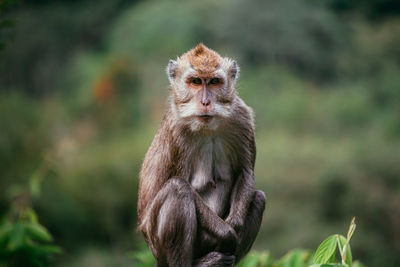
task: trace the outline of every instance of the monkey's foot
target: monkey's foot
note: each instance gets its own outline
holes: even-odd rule
[[[219,252],[213,252],[209,253],[203,257],[195,261],[194,266],[199,267],[214,266],[219,267],[223,267],[234,266],[235,260],[235,256],[233,255],[224,254]]]

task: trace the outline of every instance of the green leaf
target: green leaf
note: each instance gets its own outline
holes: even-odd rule
[[[276,266],[279,267],[305,267],[310,256],[310,252],[303,250],[297,249],[289,252],[279,260]]]
[[[18,249],[24,245],[25,230],[22,224],[22,223],[17,222],[13,228],[11,233],[10,234],[10,238],[9,242],[7,246],[7,249],[11,251],[14,251]]]
[[[34,210],[31,208],[27,207],[24,212],[29,221],[34,223],[38,223],[38,219],[36,214]]]
[[[47,242],[51,242],[53,239],[49,232],[48,232],[46,228],[45,228],[39,224],[35,223],[25,223],[24,226],[25,227],[27,232],[30,234],[33,239],[38,239],[36,240]]]
[[[30,191],[33,197],[38,197],[40,194],[40,186],[41,176],[39,172],[36,172],[30,177],[29,182]]]
[[[355,261],[352,266],[355,267],[364,267],[364,265],[358,261]]]
[[[259,254],[259,267],[267,267],[272,266],[273,260],[269,252],[265,252],[265,251],[261,253],[257,253]]]
[[[336,253],[337,235],[334,235],[330,236],[321,243],[316,252],[314,258],[314,263],[319,264],[333,263],[332,262],[332,258],[334,261],[335,253]]]
[[[9,239],[12,233],[13,228],[11,223],[7,222],[5,222],[1,225],[0,226],[0,245],[7,242]]]
[[[242,260],[240,262],[237,266],[240,267],[258,267],[259,265],[259,260],[260,262],[258,255],[257,255],[254,253],[250,253]]]
[[[344,253],[344,255],[342,255],[341,256],[343,261],[350,267],[352,266],[352,256],[350,244],[349,244],[344,236],[340,235],[338,237],[339,247],[340,245],[341,254],[342,254],[342,250]],[[345,251],[343,251],[344,249]]]

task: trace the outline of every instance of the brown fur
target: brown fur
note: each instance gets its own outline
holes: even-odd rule
[[[182,58],[186,58],[190,63],[193,68],[202,75],[212,74],[219,66],[219,62],[221,58],[216,52],[210,49],[201,43],[194,48],[183,55]]]
[[[206,125],[193,129],[192,124],[197,122],[195,118],[182,119],[177,115],[176,106],[178,92],[173,87],[169,107],[145,157],[140,175],[138,210],[138,228],[144,235],[159,266],[231,266],[248,252],[258,232],[265,203],[264,193],[255,190],[254,169],[256,151],[254,135],[254,125],[252,111],[237,95],[232,93],[234,81],[229,81],[230,89],[223,85],[212,92],[205,86],[203,90],[207,90],[212,100],[210,111],[220,102],[213,94],[229,95],[232,100],[218,105],[229,106],[229,115],[220,116],[217,110],[212,120],[217,120],[216,128],[210,128]],[[180,64],[187,59],[199,73],[214,72],[223,59],[215,52],[200,44],[182,56]],[[196,163],[211,169],[199,169],[203,172],[210,171],[212,177],[205,177],[206,181],[197,188],[193,188],[196,178]],[[213,165],[204,165],[201,158],[208,159],[206,155],[200,155],[201,151],[207,151],[208,147],[217,150],[212,153],[224,153],[224,161],[210,153]],[[210,202],[209,195],[218,192],[217,188],[229,195],[213,195],[220,198],[217,202]],[[191,94],[187,103],[197,106],[198,100],[195,94]],[[208,203],[219,206],[217,214]],[[168,69],[168,73],[175,73]]]

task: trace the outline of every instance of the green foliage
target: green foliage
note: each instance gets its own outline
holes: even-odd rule
[[[122,11],[126,0],[112,1],[99,1],[94,5],[91,0],[84,0],[80,1],[50,1],[46,4],[40,3],[42,1],[33,1],[29,4],[24,3],[15,8],[12,18],[16,25],[13,29],[13,38],[9,41],[2,57],[2,63],[0,77],[1,84],[32,96],[42,96],[50,92],[58,91],[62,86],[63,77],[62,73],[66,71],[69,59],[78,52],[94,46],[98,48],[102,46],[101,37],[107,30],[109,21]],[[0,88],[1,92],[7,88]],[[11,2],[8,0],[0,2]]]
[[[39,223],[36,213],[25,203],[28,201],[29,195],[28,191],[15,197],[15,199],[11,209],[0,221],[0,264],[4,264],[6,266],[32,266],[34,267],[49,266],[50,263],[54,255],[60,254],[62,250],[58,246],[52,245],[53,238],[46,228]]]
[[[283,0],[279,1],[235,0],[220,16],[220,26],[216,28],[217,37],[230,44],[241,57],[242,61],[248,62],[252,65],[269,63],[276,64],[283,64],[303,74],[309,75],[315,78],[325,78],[333,76],[337,64],[335,55],[343,48],[347,41],[344,25],[325,8],[319,2]]]
[[[6,44],[11,38],[12,34],[12,30],[15,25],[15,21],[10,18],[9,17],[7,13],[18,1],[19,0],[4,0],[0,2],[0,51],[4,49],[6,45]]]
[[[254,267],[269,266],[272,264],[272,260],[273,261],[269,252],[264,252],[260,253],[258,252],[252,251],[242,260],[241,260],[239,264],[236,265],[239,267]]]
[[[331,235],[320,244],[313,257],[309,251],[301,249],[295,249],[290,251],[280,259],[276,260],[273,259],[269,252],[260,252],[252,251],[235,266],[242,267],[353,267],[364,267],[360,262],[353,262],[350,245],[349,243],[355,231],[355,217],[351,221],[349,229],[347,234],[347,238],[339,234]],[[154,266],[155,261],[149,249],[132,253],[131,257],[136,261],[134,266],[147,267]],[[340,258],[340,264],[336,258],[336,249],[339,248]]]
[[[150,250],[146,249],[148,250],[144,250],[136,252],[131,253],[131,257],[134,261],[134,266],[141,267],[155,266],[155,260]]]
[[[175,1],[171,2],[158,1],[157,3],[150,1],[139,3],[135,8],[127,10],[116,22],[115,28],[110,37],[110,46],[117,54],[130,55],[140,60],[159,60],[160,57],[168,60],[168,55],[181,53],[181,51],[187,50],[193,46],[193,42],[197,42],[201,41],[202,33],[201,19],[204,19],[204,13],[200,10],[210,11],[210,7],[215,6],[210,0],[208,3],[203,3]],[[129,38],[128,42],[120,42],[121,38]],[[210,4],[209,8],[204,8],[208,4]],[[168,32],[168,34],[160,34],[163,32]],[[185,21],[185,23],[180,22]]]
[[[6,205],[8,193],[6,189],[14,188],[19,184],[24,184],[28,183],[28,179],[37,169],[48,150],[50,141],[49,139],[46,116],[41,113],[39,104],[26,97],[18,93],[13,92],[9,93],[0,93],[0,123],[1,127],[0,136],[0,167],[2,179],[0,179],[0,204]]]
[[[272,257],[269,252],[260,252],[252,251],[243,259],[235,266],[242,267],[307,267],[311,259],[310,254],[308,251],[300,249],[296,249],[291,251],[284,255],[281,259],[275,260]],[[154,258],[149,249],[133,252],[131,255],[134,261],[134,266],[143,267],[147,267],[154,266],[155,262]]]
[[[300,249],[296,249],[289,252],[285,255],[279,260],[277,262],[274,266],[281,267],[303,267],[307,266],[310,261],[310,252]]]
[[[342,12],[347,12],[352,11],[362,15],[369,19],[373,21],[379,19],[384,19],[390,16],[400,16],[400,5],[398,1],[392,0],[371,0],[367,1],[357,0],[353,1],[339,0],[327,0],[326,2],[330,4],[335,10]]]
[[[39,223],[37,214],[31,207],[32,200],[40,196],[40,185],[48,171],[49,165],[48,159],[45,159],[41,165],[29,178],[28,185],[25,183],[11,185],[8,191],[8,196],[10,200],[11,198],[9,211],[0,218],[0,265],[11,266],[30,266],[34,267],[49,266],[53,259],[53,256],[61,253],[62,251],[60,247],[53,245],[53,237],[45,227]]]
[[[47,266],[53,255],[61,253],[61,249],[58,247],[50,244],[53,240],[50,234],[38,221],[35,213],[31,208],[26,208],[21,211],[18,211],[19,215],[11,214],[2,219],[0,226],[0,264],[5,264],[8,266]],[[14,216],[19,216],[15,219],[10,219]]]
[[[313,267],[329,265],[327,266],[336,266],[351,267],[353,263],[351,249],[349,242],[353,235],[356,227],[355,218],[353,218],[350,224],[350,226],[348,231],[347,238],[341,235],[336,234],[329,237],[322,242],[315,253],[313,261],[315,263]],[[338,247],[340,255],[341,260],[341,264],[337,264],[336,253],[336,248]]]

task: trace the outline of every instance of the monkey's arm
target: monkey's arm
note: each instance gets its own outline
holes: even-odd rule
[[[249,206],[253,196],[255,190],[254,179],[253,171],[245,170],[240,175],[235,183],[231,198],[231,205],[229,214],[225,221],[232,226],[235,230],[237,234],[242,230]]]
[[[248,143],[243,154],[242,161],[242,167],[236,179],[233,190],[232,189],[230,211],[225,221],[231,225],[235,230],[238,235],[244,224],[248,209],[253,197],[255,190],[254,170],[256,154],[256,147],[254,135],[254,131],[249,130],[248,135]],[[252,127],[248,127],[248,129],[252,129]]]

